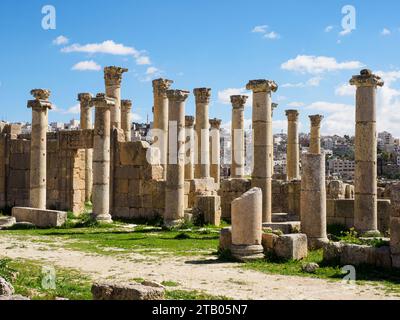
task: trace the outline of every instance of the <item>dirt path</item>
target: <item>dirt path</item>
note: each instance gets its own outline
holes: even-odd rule
[[[159,282],[166,281],[173,281],[181,284],[177,289],[188,290],[199,290],[214,295],[220,295],[237,299],[266,300],[315,299],[355,300],[362,299],[400,299],[394,295],[385,293],[384,288],[370,285],[351,286],[325,280],[290,276],[268,275],[255,271],[241,270],[235,263],[219,263],[211,258],[207,260],[203,257],[176,257],[164,258],[134,254],[127,254],[116,256],[107,256],[97,255],[51,247],[45,244],[14,238],[10,236],[0,236],[0,256],[12,258],[32,259],[62,267],[77,269],[97,280],[102,279],[131,280],[137,278],[142,278]]]

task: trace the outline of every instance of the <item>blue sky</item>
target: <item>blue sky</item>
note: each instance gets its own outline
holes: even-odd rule
[[[378,93],[378,129],[388,130],[400,137],[400,20],[398,16],[400,5],[399,1],[334,1],[296,0],[268,1],[254,0],[250,2],[230,0],[173,1],[97,0],[42,1],[32,0],[2,0],[0,4],[0,117],[9,121],[30,121],[30,110],[25,106],[32,88],[49,88],[52,92],[51,100],[57,108],[49,114],[50,121],[67,121],[73,118],[78,119],[76,95],[80,92],[104,92],[103,66],[117,65],[129,68],[130,72],[123,77],[122,98],[133,100],[135,118],[145,121],[148,114],[152,119],[151,108],[153,104],[151,78],[165,77],[175,81],[174,88],[191,90],[205,86],[214,89],[210,117],[220,117],[228,127],[232,110],[228,102],[229,94],[245,93],[244,88],[248,80],[262,78],[274,80],[281,86],[272,98],[280,105],[274,116],[274,131],[279,132],[286,127],[285,110],[295,108],[301,112],[301,131],[307,131],[309,124],[308,115],[322,112],[325,116],[322,132],[326,134],[351,134],[354,130],[354,91],[344,84],[365,66],[382,75],[387,84]],[[342,7],[350,4],[356,9],[356,29],[346,33],[342,27]],[[41,11],[44,5],[53,5],[56,10],[56,30],[44,30],[41,25],[44,15]],[[187,101],[187,114],[194,114],[194,95]],[[251,110],[248,106],[245,117],[250,124]]]

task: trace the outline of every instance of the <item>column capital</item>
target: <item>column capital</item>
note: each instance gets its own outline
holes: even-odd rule
[[[81,106],[84,107],[92,107],[92,98],[93,98],[91,94],[89,93],[80,93],[78,94],[78,98],[77,100],[81,102]]]
[[[195,117],[193,116],[185,116],[185,127],[188,128],[192,128],[194,127]]]
[[[215,129],[220,130],[222,121],[221,119],[213,118],[215,119],[210,119],[209,121],[211,128],[211,129]]]
[[[297,110],[286,110],[286,116],[287,116],[289,121],[298,121],[299,113]]]
[[[309,117],[311,122],[311,126],[314,127],[320,127],[321,123],[321,122],[324,118],[324,116],[322,115],[310,115]]]
[[[354,85],[357,87],[381,87],[384,85],[384,81],[378,76],[372,73],[372,71],[367,69],[364,69],[360,71],[360,75],[354,75],[350,81],[350,85]]]
[[[37,100],[41,100],[48,101],[49,98],[51,94],[51,91],[46,89],[34,89],[29,93]]]
[[[122,78],[122,74],[129,71],[128,69],[120,67],[114,66],[104,67],[104,76],[105,82],[107,86],[120,86],[121,84]]]
[[[34,100],[29,100],[27,106],[29,108],[30,108],[43,111],[47,109],[52,109],[52,104],[48,100],[50,96],[51,92],[49,90],[45,89],[34,89],[29,93],[36,99]]]
[[[232,105],[234,109],[244,109],[246,103],[248,99],[248,96],[244,95],[234,95],[230,97]]]
[[[132,107],[132,101],[130,100],[121,100],[121,109],[123,110],[130,111]]]
[[[189,96],[190,92],[185,90],[168,90],[167,89],[166,94],[169,100],[177,102],[184,102]]]
[[[275,81],[262,79],[258,79],[260,80],[250,80],[246,87],[247,90],[252,90],[254,94],[255,93],[264,92],[275,92],[278,90],[278,86]]]
[[[196,103],[208,103],[210,102],[211,94],[211,89],[209,88],[195,88],[193,92],[195,96]]]
[[[174,82],[171,80],[160,78],[161,79],[157,79],[153,80],[152,85],[153,83],[153,91],[155,95],[160,96],[166,98],[166,91],[170,89],[171,86]]]
[[[113,106],[115,106],[115,99],[113,98],[108,97],[103,93],[98,93],[95,98],[92,99],[93,102],[96,108],[109,108]]]

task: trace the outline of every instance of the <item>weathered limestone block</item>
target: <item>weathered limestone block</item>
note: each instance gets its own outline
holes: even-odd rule
[[[262,191],[258,188],[253,188],[232,202],[232,253],[235,258],[242,261],[263,258],[262,235]]]
[[[348,264],[356,266],[364,264],[372,265],[376,265],[376,260],[375,247],[363,245],[345,244],[342,251],[340,259],[341,264],[345,265]]]
[[[269,228],[273,230],[274,231],[280,231],[284,234],[300,233],[301,228],[301,224],[300,221],[289,221],[287,222],[265,223],[263,223],[263,228]]]
[[[94,140],[94,129],[82,129],[84,130],[64,131],[60,131],[58,134],[58,149],[70,149],[74,150],[79,149],[92,149]]]
[[[44,210],[32,208],[14,207],[12,210],[12,215],[16,220],[18,222],[29,222],[33,224],[38,227],[44,227],[42,228],[53,227],[60,227],[65,224],[67,218],[67,214],[66,212],[50,210]]]
[[[325,243],[323,249],[323,260],[329,262],[340,262],[340,258],[343,251],[344,244],[340,242],[328,242],[330,243]]]
[[[229,250],[231,249],[232,241],[232,231],[231,227],[229,227],[221,229],[219,243],[219,249],[220,251]]]
[[[161,287],[150,286],[146,286],[141,284],[135,284],[131,283],[127,284],[121,284],[108,282],[106,283],[94,283],[91,290],[93,295],[93,300],[125,300],[129,301],[138,300],[163,300],[165,297],[165,289]]]
[[[400,218],[398,217],[392,217],[391,220],[390,233],[391,247],[391,251],[393,255],[400,255]]]
[[[308,251],[307,236],[304,234],[291,234],[289,235],[284,235],[277,238],[275,243],[274,250],[276,255],[281,258],[289,260],[301,260],[307,257]]]
[[[332,180],[334,181],[330,181],[327,188],[327,198],[330,199],[343,199],[345,198],[346,190],[346,185],[342,182],[344,181],[336,180]]]
[[[222,218],[229,220],[231,219],[231,204],[233,200],[239,197],[244,193],[251,189],[251,180],[247,179],[227,179],[221,181],[221,185],[220,189],[218,193],[221,198],[221,202]]]
[[[210,224],[212,225],[219,226],[221,221],[221,200],[219,196],[197,196],[195,202],[194,211],[198,211],[196,213],[202,215],[206,224]]]
[[[9,228],[16,224],[16,219],[13,217],[0,217],[0,230],[5,228]]]
[[[277,240],[279,237],[279,236],[272,233],[263,233],[262,238],[262,245],[264,249],[265,252],[268,252],[273,251]]]

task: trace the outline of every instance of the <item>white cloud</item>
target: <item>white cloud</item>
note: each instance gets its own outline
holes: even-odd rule
[[[147,56],[141,56],[136,59],[136,63],[139,65],[150,65],[151,63],[150,58]]]
[[[387,36],[391,34],[391,31],[389,29],[385,28],[384,28],[381,33],[382,34],[380,35]]]
[[[264,38],[272,40],[279,39],[280,37],[281,36],[277,33],[273,31],[270,32],[265,34],[264,37]]]
[[[355,86],[350,85],[349,83],[346,83],[341,85],[335,89],[335,95],[340,96],[355,96],[356,89]]]
[[[358,69],[363,67],[362,63],[358,61],[352,61],[338,62],[335,58],[331,57],[322,56],[318,56],[298,55],[297,57],[286,62],[281,65],[282,69],[290,71],[294,71],[302,73],[319,74],[325,72],[341,70],[347,70]]]
[[[131,120],[135,122],[141,121],[142,119],[142,118],[139,114],[133,113],[131,113]]]
[[[325,29],[325,32],[328,33],[332,31],[334,27],[330,25],[331,26],[327,26]]]
[[[254,33],[266,33],[268,26],[266,25],[261,25],[259,26],[255,26],[252,31]]]
[[[72,67],[72,70],[79,71],[99,71],[101,70],[101,66],[96,63],[95,61],[91,60],[89,61],[82,61],[76,64]]]
[[[218,99],[219,103],[227,105],[231,105],[231,101],[230,97],[233,95],[246,95],[249,97],[246,103],[246,106],[251,106],[252,104],[252,94],[244,88],[228,88],[218,92]]]
[[[319,101],[320,102],[315,102],[307,106],[306,109],[317,113],[321,113],[326,114],[321,128],[322,133],[328,135],[338,134],[342,135],[347,134],[354,135],[355,122],[355,115],[354,106],[345,104],[333,103],[329,102]]]
[[[146,74],[148,75],[152,75],[160,71],[155,67],[149,67],[148,69],[147,67]]]
[[[314,87],[318,87],[323,79],[322,77],[313,77],[306,82],[294,83],[296,84],[288,83],[284,84],[280,87],[287,88],[295,88]]]
[[[55,40],[54,38],[53,43],[55,45],[65,45],[69,43],[69,39],[66,37],[62,35],[58,36]]]
[[[305,106],[306,105],[302,102],[292,102],[287,105],[290,107],[292,107],[297,108]]]

